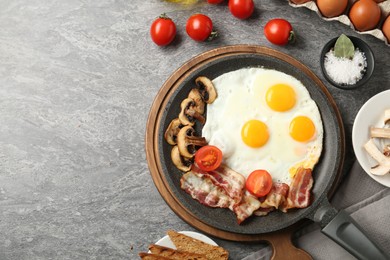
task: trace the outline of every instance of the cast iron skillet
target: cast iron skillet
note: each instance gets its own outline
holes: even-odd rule
[[[176,83],[170,89],[164,100],[155,100],[155,102],[166,102],[156,125],[156,145],[158,152],[157,158],[158,166],[161,170],[161,176],[169,187],[170,191],[180,205],[186,209],[194,217],[207,225],[223,231],[247,235],[267,233],[283,229],[303,219],[310,219],[320,224],[323,232],[357,257],[361,259],[388,259],[380,248],[369,240],[356,223],[343,211],[338,212],[328,203],[327,194],[342,166],[344,155],[344,134],[340,114],[331,96],[323,84],[312,72],[299,62],[284,54],[273,50],[261,47],[253,47],[254,52],[234,52],[227,55],[221,55],[188,70],[184,77],[177,79]],[[169,123],[179,115],[181,101],[186,98],[190,90],[195,87],[194,82],[195,78],[202,75],[213,79],[224,73],[245,67],[261,67],[278,70],[291,75],[300,80],[308,89],[312,98],[316,102],[321,114],[324,130],[323,151],[320,159],[313,172],[314,184],[312,191],[312,202],[310,206],[304,209],[290,210],[287,214],[276,211],[265,217],[251,217],[242,224],[238,226],[234,213],[226,209],[219,209],[206,207],[192,198],[180,188],[180,179],[182,174],[172,163],[170,156],[171,147],[165,140],[163,135]],[[201,133],[201,124],[195,124],[196,133]]]

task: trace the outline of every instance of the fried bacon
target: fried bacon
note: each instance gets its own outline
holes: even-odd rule
[[[241,201],[243,193],[245,182],[245,177],[231,169],[225,165],[222,165],[218,168],[216,170],[207,172],[203,171],[194,164],[193,165],[191,171],[204,175],[208,176],[213,183],[217,186],[225,190],[226,194],[236,202],[234,203],[238,203]]]
[[[282,205],[285,201],[289,190],[289,186],[287,184],[283,183],[274,183],[274,184],[270,192],[266,197],[266,198],[263,203],[262,201],[261,208],[268,208],[273,207],[277,209],[278,209],[280,205]]]
[[[223,165],[211,172],[205,172],[201,170],[194,164],[190,171],[184,174],[181,179],[181,188],[202,204],[208,206],[213,207],[228,208],[236,214],[239,225],[246,219],[252,215],[263,216],[274,210],[278,209],[286,213],[288,209],[297,208],[304,208],[310,205],[310,194],[313,183],[311,169],[299,168],[290,185],[283,183],[275,183],[267,196],[260,198],[256,197],[244,189],[245,182],[245,178],[240,174]]]
[[[279,208],[280,206],[284,204],[285,201],[288,194],[289,188],[288,184],[282,183],[274,183],[272,188],[268,195],[259,199],[261,202],[261,207],[253,213],[257,216],[264,216],[268,214],[270,212],[274,210]]]
[[[245,191],[245,192],[240,203],[233,206],[233,211],[236,215],[238,224],[241,224],[242,222],[253,214],[253,212],[259,209],[261,205],[261,202],[254,196],[247,191]]]
[[[214,185],[210,178],[202,174],[198,174],[192,171],[191,171],[184,174],[180,180],[181,184],[181,188],[202,204],[207,206],[214,207],[227,208],[231,207],[234,202],[225,192],[221,187]]]
[[[286,200],[284,204],[280,208],[283,212],[287,212],[288,209],[297,208],[304,208],[310,205],[310,197],[311,189],[313,185],[312,171],[309,169],[299,168],[296,173],[290,185],[290,189]]]
[[[275,210],[275,208],[273,207],[265,208],[261,208],[261,207],[252,213],[256,216],[265,216],[269,214],[271,212]]]

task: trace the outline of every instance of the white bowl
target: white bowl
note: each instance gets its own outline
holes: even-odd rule
[[[362,106],[357,115],[354,122],[352,133],[352,139],[353,147],[357,160],[368,175],[375,180],[385,186],[390,187],[390,173],[385,175],[381,176],[374,175],[370,173],[370,168],[378,163],[368,154],[363,146],[370,138],[370,126],[383,127],[384,125],[384,112],[386,109],[390,109],[390,90],[385,91],[381,92],[371,98]],[[378,148],[384,145],[384,142],[390,143],[389,139],[384,139],[380,140],[374,140],[378,146]]]
[[[217,246],[217,244],[211,239],[205,235],[203,235],[203,234],[191,231],[180,231],[177,233],[181,233],[188,236],[199,240],[212,245]],[[171,240],[167,234],[166,236],[165,236],[156,242],[157,245],[163,246],[171,248],[176,249],[176,248]]]

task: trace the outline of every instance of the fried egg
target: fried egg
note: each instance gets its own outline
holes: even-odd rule
[[[219,147],[223,153],[223,162],[229,167],[246,177],[253,171],[259,169],[267,170],[271,175],[274,181],[290,183],[298,167],[313,168],[318,161],[322,150],[323,128],[320,114],[316,104],[303,84],[292,76],[279,71],[261,68],[245,68],[223,74],[212,81],[219,95],[216,100],[207,106],[207,120],[202,130],[202,134],[210,144]]]

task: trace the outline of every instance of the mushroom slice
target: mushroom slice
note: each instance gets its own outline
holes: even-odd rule
[[[199,76],[195,81],[196,84],[199,89],[204,101],[205,102],[209,104],[213,103],[214,101],[217,97],[217,93],[215,88],[211,80],[204,76]]]
[[[383,165],[379,164],[377,165],[373,167],[372,167],[370,172],[374,175],[382,176],[390,172],[390,166],[388,165]]]
[[[179,132],[181,127],[183,126],[178,118],[174,119],[173,119],[169,125],[164,135],[164,136],[166,140],[169,144],[173,145],[177,144],[177,136]]]
[[[370,130],[370,134],[372,138],[390,138],[390,128],[383,128],[371,127]]]
[[[195,130],[190,126],[186,126],[181,129],[180,130],[177,137],[177,142],[179,151],[181,155],[187,158],[192,158],[194,155],[196,151],[196,147],[204,146],[207,145],[207,141],[204,137],[200,137],[193,135],[195,134]]]
[[[171,151],[171,158],[174,165],[180,170],[184,172],[188,172],[191,168],[192,164],[192,160],[181,156],[179,150],[178,146],[177,145],[173,147]]]
[[[204,104],[202,96],[200,93],[198,89],[194,88],[189,92],[188,98],[191,98],[195,103],[194,107],[195,111],[196,111],[200,114],[204,114],[205,102]]]
[[[389,144],[385,146],[383,150],[383,154],[387,157],[390,157],[390,144]]]
[[[385,114],[384,123],[386,124],[390,123],[390,109],[386,109],[388,110],[385,110]]]
[[[179,119],[182,124],[184,125],[188,125],[193,126],[195,123],[195,119],[196,119],[203,124],[205,123],[205,119],[203,115],[196,111],[195,107],[196,105],[194,100],[190,98],[187,98],[182,101],[181,106],[181,111],[179,115]]]
[[[385,156],[384,154],[380,152],[376,146],[373,141],[373,139],[371,139],[363,146],[373,159],[374,158],[379,164],[376,166],[372,167],[370,172],[374,175],[384,175],[390,172],[390,158]]]

